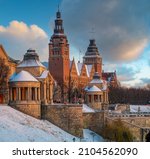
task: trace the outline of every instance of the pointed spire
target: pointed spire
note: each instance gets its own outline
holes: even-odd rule
[[[58,10],[56,14],[57,19],[61,18],[61,13],[59,9],[59,4],[58,6]]]
[[[56,13],[56,18],[55,23],[54,34],[64,34],[63,24],[63,20],[61,18],[61,12],[59,10],[59,5],[58,7],[58,11]]]
[[[73,57],[73,61],[75,61],[74,55]]]

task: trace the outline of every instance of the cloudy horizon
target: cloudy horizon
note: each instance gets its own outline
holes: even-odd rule
[[[64,21],[65,34],[67,35],[70,46],[71,58],[75,57],[77,61],[79,58],[79,49],[84,54],[89,44],[89,39],[93,38],[96,39],[96,44],[103,59],[104,69],[106,71],[116,71],[119,79],[122,85],[140,87],[150,82],[150,44],[149,46],[150,38],[150,14],[149,10],[150,6],[150,2],[147,0],[142,1],[138,0],[129,1],[131,0],[91,0],[73,0],[75,1],[65,0],[51,1],[45,0],[41,5],[41,1],[37,0],[35,4],[28,7],[30,17],[28,13],[24,13],[27,8],[23,9],[23,8],[27,3],[20,5],[22,9],[14,12],[14,16],[9,14],[5,16],[0,15],[0,42],[4,47],[10,56],[17,59],[22,59],[28,48],[35,48],[39,54],[41,61],[48,61],[48,43],[53,31],[53,26],[58,3],[60,3],[60,9],[62,13],[62,18]],[[6,4],[9,0],[4,1],[0,0],[0,4],[7,6]],[[13,0],[17,3],[12,3],[14,10],[19,0]],[[4,15],[6,7],[0,11]],[[41,12],[37,11],[39,7],[41,7]],[[93,29],[93,33],[91,33],[92,27]],[[5,18],[8,18],[7,22]],[[30,3],[34,3],[34,1]]]

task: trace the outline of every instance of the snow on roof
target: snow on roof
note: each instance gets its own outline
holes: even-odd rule
[[[142,105],[130,105],[130,112],[136,112],[134,113],[141,112],[146,112],[150,113],[150,106]]]
[[[87,76],[90,77],[90,73],[88,69],[88,65],[85,65]]]
[[[83,63],[77,62],[77,64],[74,60],[75,65],[78,76],[80,76],[83,65]],[[92,68],[93,65],[85,65],[87,76],[90,77],[90,75]],[[71,69],[73,62],[73,61],[70,61],[70,69]]]
[[[89,86],[86,86],[84,89],[86,92],[89,88]]]
[[[88,89],[87,92],[101,92],[101,90],[96,86],[94,85]]]
[[[89,83],[94,83],[92,84],[96,83],[94,84],[99,84],[103,83],[103,80],[99,79],[94,79]]]
[[[24,71],[22,69],[22,71],[18,73],[14,73],[10,78],[10,82],[24,82],[29,81],[34,82],[38,82],[38,80],[29,73],[30,72]]]
[[[83,106],[82,111],[86,113],[90,112],[94,112],[96,111],[85,104],[83,104]]]
[[[89,74],[90,74],[92,70],[92,66],[94,65],[87,65],[87,67]]]
[[[48,76],[49,72],[50,71],[46,70],[42,72],[41,76],[37,77],[38,78],[46,78]]]
[[[36,66],[46,67],[39,61],[34,59],[30,59],[28,60],[24,60],[16,67],[38,67]]]

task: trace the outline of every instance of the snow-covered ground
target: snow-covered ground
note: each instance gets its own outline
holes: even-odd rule
[[[82,109],[84,113],[94,113],[96,111],[85,104],[83,104],[83,109]]]
[[[146,113],[150,113],[150,105],[130,105],[130,112],[133,113],[141,112]]]
[[[49,142],[47,141],[54,142],[65,142],[63,141],[72,142],[74,137],[76,141],[80,141],[80,139],[64,131],[58,127],[49,122],[45,120],[39,120],[27,115],[20,112],[8,106],[4,106],[0,105],[0,141],[21,142],[34,142],[32,141],[40,142]],[[91,142],[93,141],[97,142],[101,142],[105,140],[100,136],[93,132],[85,128],[83,132],[84,136],[84,137],[81,141],[87,142]]]

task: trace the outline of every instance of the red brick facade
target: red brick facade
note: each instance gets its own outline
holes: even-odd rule
[[[102,58],[100,55],[94,39],[91,40],[84,57],[83,58],[83,63],[76,63],[74,59],[70,62],[69,53],[69,46],[67,38],[65,34],[64,33],[63,25],[63,21],[61,18],[61,13],[58,11],[56,15],[55,25],[54,32],[50,40],[49,47],[49,70],[53,77],[63,89],[64,84],[69,90],[70,85],[76,87],[84,88],[92,79],[95,72],[98,72],[101,78],[103,78],[102,67]],[[105,79],[108,80],[108,78]]]

